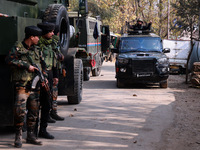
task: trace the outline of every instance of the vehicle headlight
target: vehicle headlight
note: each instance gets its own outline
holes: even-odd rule
[[[119,57],[118,62],[122,64],[127,64],[128,63],[128,59],[120,58]]]
[[[120,72],[126,72],[126,68],[120,68]]]
[[[165,68],[161,68],[161,72],[168,72],[169,70],[169,68],[167,67],[163,67]]]
[[[168,59],[166,58],[160,58],[159,60],[158,58],[158,63],[161,64],[167,64],[168,63]]]

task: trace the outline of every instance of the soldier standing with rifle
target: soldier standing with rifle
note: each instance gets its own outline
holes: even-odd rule
[[[57,64],[56,55],[53,49],[52,44],[52,38],[54,34],[55,25],[53,23],[43,22],[44,23],[40,23],[37,25],[43,32],[42,36],[40,39],[39,44],[38,44],[41,49],[41,51],[43,54],[45,63],[46,63],[48,78],[48,80],[51,92],[53,91],[53,85],[57,85],[58,83],[58,71],[56,67]],[[49,96],[48,95],[44,89],[41,89],[41,104],[42,108],[41,109],[41,120],[40,124],[39,137],[41,137],[49,139],[54,139],[54,136],[47,132],[46,129],[48,125],[48,122],[54,123],[56,121],[50,118],[50,111],[52,107],[53,98]],[[61,117],[57,115],[57,111],[55,112],[58,117]]]
[[[27,137],[26,142],[29,143],[37,145],[42,145],[42,142],[38,141],[35,136],[34,131],[36,123],[37,117],[38,119],[39,103],[40,85],[36,86],[33,90],[32,85],[32,83],[38,69],[31,64],[36,64],[41,67],[45,68],[43,62],[43,65],[41,65],[41,57],[39,49],[40,48],[34,45],[38,45],[39,37],[37,36],[41,36],[42,32],[42,30],[35,26],[29,26],[25,28],[25,38],[23,42],[17,42],[14,47],[13,47],[9,53],[8,57],[6,59],[7,63],[12,66],[12,79],[15,85],[16,91],[16,98],[14,108],[14,117],[16,133],[15,137],[14,146],[18,148],[22,147],[22,128],[26,114],[26,109],[28,110],[27,115]]]
[[[61,53],[59,43],[59,28],[60,27],[56,26],[54,31],[54,35],[52,37],[52,48],[55,54],[56,60],[56,67],[58,75],[59,77],[59,75],[62,71],[62,66],[61,66],[62,64],[61,63],[64,59],[64,55]],[[56,85],[54,82],[53,86],[52,91],[53,89],[53,96],[52,107],[50,111],[50,115],[53,119],[61,121],[64,120],[64,117],[59,116],[57,113],[57,105],[58,89],[58,81]]]

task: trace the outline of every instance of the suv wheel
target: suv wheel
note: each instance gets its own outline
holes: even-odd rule
[[[92,70],[92,76],[99,76],[101,72],[101,67],[99,65],[99,67]]]
[[[117,79],[117,87],[119,88],[123,88],[124,87],[124,83],[118,78]]]
[[[160,87],[163,88],[167,88],[168,86],[168,81],[167,80],[165,81],[160,83]]]
[[[83,72],[84,76],[84,81],[89,81],[90,77],[91,68],[89,67],[85,68],[84,69],[84,74]]]

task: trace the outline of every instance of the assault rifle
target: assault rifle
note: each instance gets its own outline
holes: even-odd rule
[[[45,77],[44,77],[42,72],[37,64],[33,64],[33,66],[37,68],[39,70],[35,70],[37,75],[33,80],[31,88],[34,89],[36,88],[37,84],[39,81],[43,84],[46,91],[51,98],[53,97],[50,89],[48,83],[47,85],[46,81]]]

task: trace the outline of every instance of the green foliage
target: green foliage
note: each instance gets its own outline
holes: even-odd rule
[[[69,0],[69,11],[78,11],[79,7],[79,1],[77,0]]]
[[[190,25],[189,24],[192,18],[193,19],[197,19],[198,17],[199,12],[198,5],[199,7],[198,2],[198,0],[177,0],[177,2],[173,3],[172,4],[172,5],[175,9],[177,11],[173,12],[175,13],[178,18],[179,16],[179,21],[177,23],[182,26],[186,27]]]
[[[159,35],[163,38],[167,38],[168,30],[168,4],[169,0],[88,0],[88,6],[89,12],[93,17],[100,15],[103,23],[110,26],[111,31],[115,32],[120,33],[123,28],[124,31],[125,27],[126,21],[130,22],[133,24],[136,22],[132,22],[138,18],[142,19],[146,22],[152,21],[152,27],[155,33]],[[170,34],[173,36],[177,36],[181,34],[182,29],[188,26],[191,21],[191,18],[193,18],[193,22],[197,21],[199,8],[198,0],[170,0],[171,3],[170,8],[170,21],[169,19],[170,27]],[[78,10],[78,0],[71,0],[70,9],[73,10]],[[173,22],[175,18],[177,20],[176,25]],[[181,28],[179,28],[181,24]]]
[[[150,21],[154,22],[153,23],[152,27],[158,35],[160,31],[162,37],[166,36],[167,30],[167,16],[166,18],[167,13],[167,9],[166,4],[167,6],[167,0],[162,0],[162,3],[160,3],[156,0],[91,0],[90,3],[91,3],[90,8],[89,6],[91,12],[96,15],[100,15],[104,24],[108,24],[113,32],[118,32],[119,34],[122,30],[125,31],[125,25],[126,21],[131,23],[132,24],[133,24],[137,22],[133,22],[138,18],[142,19],[147,23]],[[161,10],[163,12],[158,12]]]
[[[175,34],[179,33],[178,34],[187,28],[190,27],[190,28],[194,26],[194,24],[198,24],[199,10],[199,0],[176,0],[176,2],[172,3],[172,7],[173,7],[175,11],[173,13],[176,17],[177,21],[176,22],[176,26],[172,26],[172,30]]]

